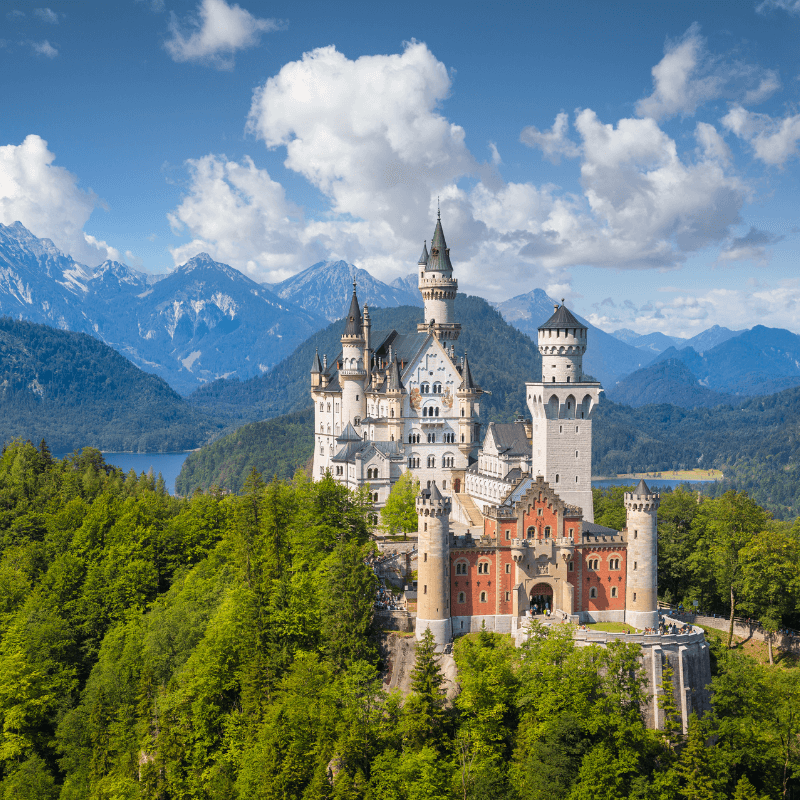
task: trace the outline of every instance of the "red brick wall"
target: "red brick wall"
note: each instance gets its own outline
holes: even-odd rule
[[[603,546],[597,545],[585,545],[575,549],[575,571],[567,576],[572,584],[581,583],[583,599],[579,610],[590,611],[623,610],[625,606],[626,553],[624,547],[608,544]],[[620,565],[619,570],[610,570],[609,559],[613,557],[619,559]],[[589,559],[599,560],[598,570],[588,570]],[[597,597],[593,598],[589,597],[592,586],[597,589]],[[617,587],[617,597],[611,597],[611,587]]]
[[[521,535],[525,538],[531,538],[527,532],[530,527],[534,527],[534,534],[533,538],[540,539],[544,539],[544,528],[550,526],[550,538],[557,538],[561,535],[558,530],[557,521],[557,514],[554,509],[549,507],[545,501],[537,500],[530,509],[526,509],[523,515]]]
[[[494,615],[496,610],[495,600],[498,587],[495,552],[470,547],[470,550],[451,550],[450,558],[451,594],[451,612],[453,616],[474,615]],[[468,575],[456,575],[456,563],[460,561],[468,561]],[[478,574],[477,567],[479,561],[489,561],[489,574]],[[484,604],[479,601],[481,591],[487,591],[487,600]],[[458,603],[458,596],[461,591],[466,595],[464,603]]]

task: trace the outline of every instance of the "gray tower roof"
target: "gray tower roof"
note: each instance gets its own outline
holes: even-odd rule
[[[322,367],[319,356],[318,351],[315,351],[315,355],[313,360],[311,372],[313,374],[318,374],[322,372]]]
[[[538,330],[574,328],[586,329],[586,326],[579,322],[567,308],[563,304],[557,308],[552,316],[546,322],[539,326]]]
[[[419,265],[427,265],[429,256],[427,248],[427,241],[424,244],[422,253],[419,260]]]
[[[633,492],[633,495],[638,496],[650,495],[651,491],[644,480],[645,479],[640,479],[639,483]]]
[[[437,219],[436,227],[432,241],[430,254],[426,266],[426,271],[452,272],[452,266],[441,223],[440,215]]]
[[[356,432],[351,423],[348,424],[340,436],[336,437],[337,443],[345,443],[349,442],[362,441],[362,437]]]
[[[396,355],[395,356],[389,367],[387,379],[387,389],[397,391],[403,388],[398,359]]]
[[[478,388],[472,377],[470,368],[469,366],[466,352],[465,352],[463,365],[461,373],[462,379],[461,390],[473,390]]]
[[[433,482],[429,491],[429,498],[431,502],[441,502],[443,498],[435,482]]]
[[[347,324],[344,332],[344,336],[361,336],[362,332],[362,321],[358,299],[356,293],[356,286],[354,280],[354,285],[353,294],[347,320]]]

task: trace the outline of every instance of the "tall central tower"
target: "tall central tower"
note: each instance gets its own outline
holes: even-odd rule
[[[561,306],[556,305],[553,316],[538,329],[538,345],[542,360],[542,382],[526,384],[527,404],[532,416],[532,475],[542,475],[564,502],[581,507],[585,521],[594,521],[591,485],[592,415],[602,389],[599,383],[585,380],[582,369],[582,359],[587,347],[587,328],[571,314],[562,302]]]
[[[454,321],[454,303],[458,288],[458,281],[454,278],[449,249],[444,236],[439,212],[429,254],[425,245],[419,263],[419,288],[424,300],[424,323],[418,324],[418,332],[430,331],[441,340],[457,341],[462,327]]]

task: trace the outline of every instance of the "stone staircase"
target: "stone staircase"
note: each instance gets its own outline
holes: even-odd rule
[[[459,503],[467,516],[470,520],[470,527],[483,527],[483,516],[469,495],[465,493],[457,493],[456,496]]]

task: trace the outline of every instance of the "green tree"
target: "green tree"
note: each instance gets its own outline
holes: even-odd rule
[[[420,483],[410,470],[403,473],[393,486],[381,512],[382,529],[392,535],[401,530],[404,534],[418,530],[418,517],[416,511],[416,498],[419,491]]]
[[[743,607],[758,617],[767,635],[770,665],[774,665],[773,650],[774,636],[784,623],[786,616],[797,609],[800,590],[800,543],[792,534],[781,531],[765,530],[756,535],[741,551]]]
[[[444,680],[436,652],[436,643],[430,628],[426,628],[421,639],[416,643],[416,660],[411,675],[411,684],[412,694],[407,698],[404,706],[401,725],[404,745],[408,748],[418,750],[427,745],[438,746],[444,721],[445,694],[442,688]]]

